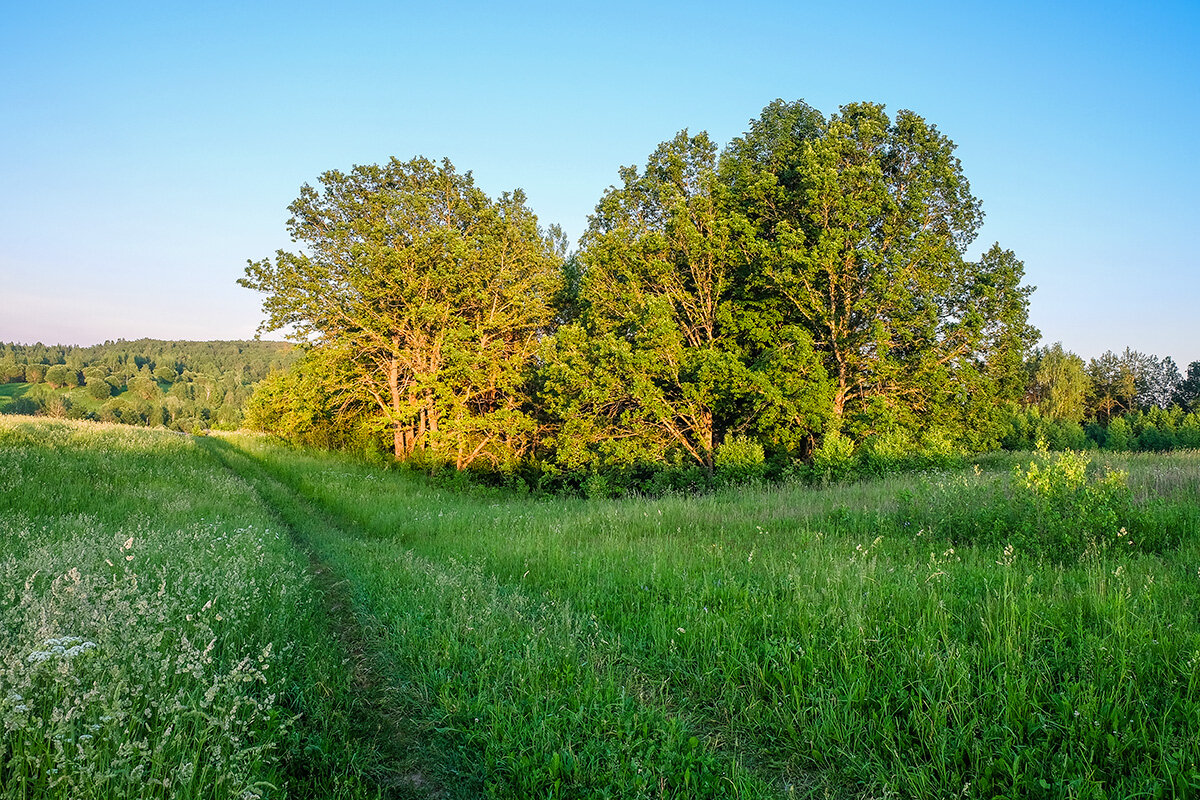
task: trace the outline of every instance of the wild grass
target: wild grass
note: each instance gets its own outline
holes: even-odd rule
[[[418,477],[333,455],[290,450],[253,436],[191,437],[166,432],[9,417],[0,419],[0,683],[0,797],[547,797],[1181,797],[1200,793],[1200,453],[1095,457],[1087,464],[1046,453],[981,458],[978,470],[907,475],[826,487],[782,486],[648,500],[541,500],[494,491],[452,492]]]
[[[1200,519],[1198,454],[1112,457],[1112,468],[1127,471],[1128,504],[1097,520],[1164,529],[1152,548],[1100,546],[1101,536],[1124,544],[1120,530],[1085,530],[1049,551],[1035,540],[1008,541],[1008,524],[1044,525],[1017,515],[985,524],[1019,493],[1035,455],[1012,456],[964,473],[913,475],[825,488],[784,487],[657,500],[539,501],[494,493],[454,494],[403,474],[274,447],[262,439],[234,438],[231,445],[253,455],[259,470],[341,523],[337,535],[315,535],[310,543],[351,583],[360,606],[381,620],[396,679],[422,697],[427,723],[448,759],[483,794],[505,797],[673,796],[1046,797],[1182,796],[1200,791]],[[1027,513],[1042,514],[1049,507],[1029,501]]]
[[[23,395],[27,390],[29,385],[21,383],[0,383],[0,411],[12,403],[14,399]]]
[[[303,557],[252,490],[210,458],[190,437],[129,427],[0,417],[0,717],[5,735],[0,750],[0,798],[265,798],[299,794],[334,797],[374,797],[371,782],[345,764],[354,754],[328,746],[332,737],[345,735],[346,666],[327,627]],[[338,765],[321,764],[323,744]]]

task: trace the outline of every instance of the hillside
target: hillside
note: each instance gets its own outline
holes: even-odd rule
[[[168,428],[187,431],[210,428],[232,429],[240,426],[244,407],[256,384],[273,372],[284,370],[295,360],[294,346],[280,341],[214,341],[200,342],[142,339],[112,341],[89,347],[35,344],[0,343],[0,413],[31,414]]]

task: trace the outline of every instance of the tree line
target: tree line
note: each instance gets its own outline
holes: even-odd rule
[[[642,167],[624,167],[600,200],[574,252],[556,226],[541,227],[520,190],[490,198],[447,160],[414,159],[326,172],[290,206],[289,231],[298,248],[249,264],[241,284],[264,294],[265,330],[288,329],[306,353],[290,371],[266,379],[247,408],[247,422],[302,442],[365,448],[385,446],[396,459],[425,466],[538,475],[539,480],[667,468],[713,473],[775,462],[808,462],[851,450],[874,437],[903,437],[918,451],[984,450],[1000,444],[1011,408],[1026,394],[1026,357],[1039,335],[1029,324],[1023,265],[1012,252],[994,244],[978,260],[966,257],[983,219],[951,140],[912,111],[888,115],[882,105],[855,102],[827,117],[804,102],[774,101],[726,148],[686,129],[657,147]]]
[[[1184,375],[1172,358],[1143,353],[1127,348],[1120,354],[1110,351],[1088,361],[1056,344],[1035,349],[1026,361],[1027,389],[1021,408],[1013,411],[1001,445],[1009,449],[1027,449],[1041,439],[1052,449],[1076,449],[1098,447],[1115,450],[1163,451],[1179,448],[1200,448],[1200,361],[1192,362]]]
[[[186,342],[143,339],[135,341],[118,340],[88,347],[35,344],[0,343],[0,384],[5,384],[0,412],[59,416],[140,425],[161,426],[186,431],[208,428],[238,428],[242,422],[242,410],[258,382],[271,373],[286,369],[295,358],[294,346],[281,342],[246,341]]]

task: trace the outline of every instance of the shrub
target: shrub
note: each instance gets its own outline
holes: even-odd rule
[[[1116,417],[1110,421],[1105,439],[1105,448],[1114,451],[1127,451],[1135,448],[1136,438],[1128,422],[1122,417]]]
[[[861,451],[861,458],[864,471],[869,474],[880,476],[902,469],[908,465],[916,449],[911,439],[903,431],[891,431],[869,437],[863,444]]]
[[[1073,451],[1051,454],[1043,441],[1027,469],[1016,466],[1011,484],[1011,497],[1014,510],[1018,512],[1010,531],[1018,547],[1041,553],[1056,561],[1068,561],[1089,550],[1104,551],[1116,546],[1128,548],[1131,544],[1126,525],[1132,525],[1134,510],[1125,472],[1106,467],[1097,474],[1089,474],[1090,454]]]
[[[741,485],[761,480],[765,476],[766,466],[764,450],[761,443],[746,436],[736,435],[725,439],[723,443],[717,447],[714,456],[715,469],[717,482],[723,485]]]
[[[582,482],[580,488],[583,495],[588,499],[603,499],[613,497],[619,495],[619,488],[612,486],[606,476],[598,472],[593,472]]]
[[[839,432],[827,433],[821,445],[813,451],[812,458],[811,473],[814,479],[828,481],[844,480],[853,476],[857,465],[854,442]]]
[[[1192,412],[1187,415],[1179,426],[1178,437],[1178,443],[1180,447],[1190,449],[1200,449],[1200,413]]]

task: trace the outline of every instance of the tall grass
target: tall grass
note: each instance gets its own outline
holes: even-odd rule
[[[1200,454],[1132,455],[1083,465],[1062,456],[1004,455],[981,460],[980,469],[904,476],[824,487],[785,486],[654,500],[539,500],[490,491],[457,494],[414,477],[336,456],[289,450],[253,436],[193,437],[128,428],[0,418],[0,797],[787,797],[1177,797],[1200,791]]]
[[[1020,490],[1007,468],[1027,455],[978,471],[905,477],[820,489],[789,487],[660,500],[538,501],[487,493],[456,495],[398,473],[357,466],[351,461],[278,449],[259,439],[233,439],[233,445],[257,459],[257,469],[339,524],[310,543],[353,584],[360,606],[381,619],[397,677],[422,698],[428,725],[466,777],[493,796],[732,796],[1089,797],[1180,796],[1200,791],[1200,517],[1197,454],[1113,459],[1125,471],[1137,524],[1171,528],[1151,550],[1088,547],[1057,554],[1005,539],[1005,520],[986,537],[968,533],[1000,509],[998,499]]]
[[[261,798],[300,794],[340,797],[374,797],[372,782],[345,765],[354,754],[329,748],[336,765],[321,764],[320,746],[345,730],[346,667],[324,618],[303,557],[252,491],[186,436],[99,424],[63,423],[0,417],[0,713],[4,734],[0,752],[0,798]]]

